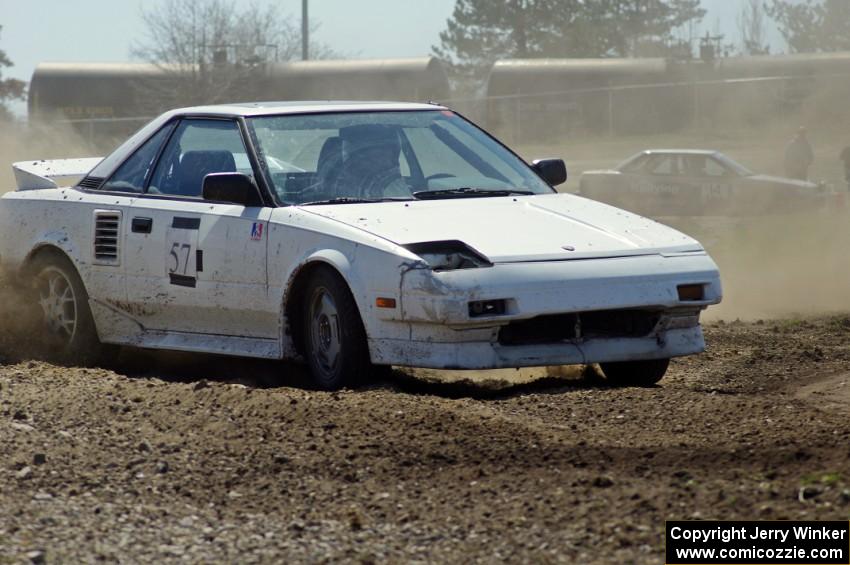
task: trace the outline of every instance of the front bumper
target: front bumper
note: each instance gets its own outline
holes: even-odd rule
[[[427,269],[411,269],[402,274],[400,310],[386,312],[387,319],[418,323],[444,324],[459,329],[472,326],[498,325],[548,314],[620,309],[649,308],[663,310],[686,307],[700,309],[720,302],[722,293],[718,270],[711,258],[705,253],[666,255],[653,255],[567,261],[498,264],[492,267],[435,273]],[[471,317],[469,310],[470,301],[506,300],[507,311],[496,316]],[[702,284],[704,288],[703,300],[683,302],[678,298],[678,285]]]
[[[620,338],[592,339],[574,342],[513,346],[504,346],[496,342],[483,341],[447,343],[393,339],[369,340],[373,363],[379,364],[444,369],[488,369],[564,365],[669,358],[704,352],[705,344],[701,327],[696,327],[668,330],[660,334],[637,338]]]
[[[492,267],[437,273],[424,269],[410,269],[404,273],[401,288],[401,308],[385,314],[368,332],[371,357],[374,363],[449,369],[484,369],[668,358],[702,352],[705,346],[698,316],[702,309],[721,300],[721,287],[716,265],[704,252],[668,256],[656,255],[554,262],[499,264]],[[658,321],[637,333],[583,333],[580,327],[547,340],[511,341],[504,339],[506,328],[517,323],[536,324],[550,323],[551,317],[565,314],[600,313],[651,312]],[[507,307],[496,315],[474,316],[470,309],[470,301],[505,300]],[[679,296],[678,285],[703,285],[703,299],[682,301]]]

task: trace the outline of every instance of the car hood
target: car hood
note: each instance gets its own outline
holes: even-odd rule
[[[495,263],[506,262],[566,260],[702,251],[702,247],[694,239],[652,220],[591,200],[567,194],[529,196],[472,198],[401,202],[309,206],[301,209],[349,225],[401,245],[437,241],[458,240],[473,248]]]
[[[783,185],[791,187],[816,190],[818,185],[811,182],[781,177],[759,174],[745,177],[749,180],[772,185]]]

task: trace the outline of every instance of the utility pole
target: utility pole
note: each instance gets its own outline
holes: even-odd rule
[[[302,60],[309,60],[309,30],[308,7],[309,0],[302,0],[302,31],[301,29],[302,37]]]

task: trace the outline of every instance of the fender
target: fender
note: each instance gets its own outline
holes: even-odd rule
[[[283,291],[282,303],[285,303],[288,292],[297,276],[307,267],[315,263],[324,263],[334,268],[343,278],[351,290],[352,286],[352,276],[357,277],[353,273],[352,265],[347,256],[338,250],[334,249],[320,249],[310,251],[297,261],[294,264],[287,276]]]
[[[310,251],[296,261],[286,277],[286,282],[281,290],[281,294],[279,302],[281,315],[280,322],[280,334],[282,358],[299,358],[291,332],[286,331],[290,324],[286,313],[291,290],[297,277],[302,273],[304,269],[319,263],[329,266],[338,272],[345,282],[354,297],[358,307],[362,311],[362,306],[357,296],[354,292],[351,282],[352,270],[351,263],[347,257],[339,251],[334,249],[320,249]]]
[[[82,263],[79,250],[65,232],[59,231],[51,231],[39,235],[39,237],[33,241],[29,251],[18,266],[14,270],[18,278],[24,275],[26,270],[37,254],[49,248],[53,248],[64,254],[71,262],[79,274],[83,272],[80,268]]]
[[[344,251],[329,248],[313,249],[303,254],[292,269],[286,274],[286,282],[281,292],[281,337],[284,351],[294,355],[295,345],[287,329],[291,330],[291,321],[287,316],[292,307],[290,297],[296,280],[305,268],[321,264],[332,268],[340,275],[350,291],[360,314],[368,338],[379,337],[388,331],[386,325],[390,318],[377,312],[374,305],[377,296],[392,296],[401,303],[400,290],[401,273],[407,263],[403,256],[393,254],[398,260],[393,262],[375,258],[372,254],[383,256],[386,252],[366,246],[356,245]]]
[[[296,261],[293,268],[287,273],[286,282],[282,291],[282,303],[285,307],[287,295],[295,279],[307,266],[320,262],[328,265],[333,268],[340,274],[352,293],[367,329],[371,318],[374,314],[373,302],[378,291],[382,296],[395,296],[399,300],[400,284],[402,273],[411,261],[403,255],[413,256],[408,250],[402,250],[404,254],[393,254],[382,250],[356,244],[346,253],[337,249],[324,248],[310,250]],[[385,256],[395,257],[395,261],[384,261]],[[390,285],[380,285],[381,281]],[[380,256],[377,260],[372,254]]]

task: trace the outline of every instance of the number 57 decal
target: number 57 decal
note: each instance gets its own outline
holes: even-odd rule
[[[177,274],[188,275],[189,260],[192,250],[191,244],[175,242],[173,242],[169,255],[172,261],[172,263],[169,269],[169,274]]]
[[[172,285],[195,288],[197,283],[198,261],[198,239],[200,220],[196,218],[184,218],[176,217],[166,232],[165,261],[165,271]]]

